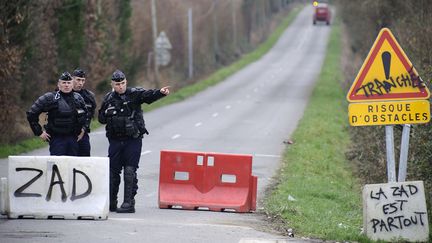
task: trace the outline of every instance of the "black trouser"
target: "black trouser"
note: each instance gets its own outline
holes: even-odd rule
[[[78,147],[77,136],[75,135],[51,135],[51,137],[49,142],[50,148],[49,146],[50,155],[57,156],[77,156],[78,151]]]
[[[82,139],[78,141],[78,156],[90,156],[90,151],[91,149],[89,136],[87,132],[85,132],[85,133],[82,138]]]
[[[123,167],[129,166],[137,168],[140,166],[138,166],[141,154],[142,146],[142,138],[133,138],[122,140],[109,138],[109,147],[108,156],[110,159],[110,168],[119,174]]]
[[[141,154],[142,144],[142,138],[131,138],[123,140],[119,139],[111,139],[109,141],[109,148],[108,155],[110,159],[110,209],[112,212],[116,208],[118,189],[120,182],[120,173],[124,167],[124,184],[125,188],[124,193],[124,200],[122,207],[126,203],[133,207],[135,203],[134,198],[137,192],[138,187],[137,183],[138,183],[136,172]]]

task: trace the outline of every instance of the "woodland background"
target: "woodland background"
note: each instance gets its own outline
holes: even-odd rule
[[[338,12],[345,26],[345,50],[342,64],[346,79],[342,85],[347,91],[358,72],[381,28],[385,27],[390,28],[394,35],[423,80],[431,92],[432,65],[432,6],[428,0],[353,0],[347,1],[337,0]],[[347,152],[347,157],[352,161],[360,178],[366,183],[387,183],[385,135],[385,126],[372,126],[370,127],[350,127],[353,142],[351,151]],[[432,127],[430,122],[426,124],[413,126],[411,130],[408,161],[407,180],[423,180],[425,184],[425,190],[429,212],[429,222],[431,222],[432,196]],[[394,130],[396,163],[399,159],[401,128],[397,126]]]
[[[25,112],[37,98],[45,92],[54,90],[60,73],[66,70],[70,72],[79,67],[88,72],[86,87],[95,92],[99,104],[102,95],[110,90],[110,78],[113,71],[118,68],[124,71],[130,84],[147,88],[154,88],[169,84],[174,90],[195,82],[221,67],[231,63],[264,41],[291,7],[296,0],[156,0],[157,32],[165,31],[172,45],[170,65],[159,68],[159,77],[156,81],[153,65],[153,44],[151,10],[151,0],[18,0],[14,1],[0,0],[0,102],[2,109],[0,113],[0,145],[14,143],[33,136],[26,120]],[[192,9],[193,23],[194,77],[189,79],[188,64],[188,8]]]

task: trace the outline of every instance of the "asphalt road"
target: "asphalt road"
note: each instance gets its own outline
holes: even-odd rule
[[[322,65],[326,50],[330,27],[323,25],[312,26],[312,7],[308,6],[302,11],[276,44],[264,57],[228,78],[223,82],[200,93],[184,101],[144,114],[150,135],[144,138],[140,167],[138,172],[139,184],[135,214],[122,214],[110,213],[108,220],[97,221],[87,220],[10,220],[0,216],[0,242],[192,242],[272,242],[290,240],[269,229],[262,213],[262,201],[264,189],[268,186],[280,163],[282,151],[288,146],[282,142],[289,138],[302,116]],[[159,209],[157,205],[160,150],[171,150],[250,154],[253,155],[253,174],[258,176],[258,212],[242,214],[237,213],[164,209]],[[91,132],[92,156],[106,156],[108,145],[103,128]],[[0,176],[7,176],[6,168],[7,160],[0,160]],[[32,151],[25,155],[48,155],[48,148]]]

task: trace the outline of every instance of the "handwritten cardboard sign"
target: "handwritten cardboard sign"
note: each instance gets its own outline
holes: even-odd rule
[[[429,233],[427,210],[425,199],[423,181],[412,181],[410,182],[399,182],[380,184],[373,184],[365,185],[363,189],[363,225],[366,235],[373,240],[382,240],[391,241],[402,240],[414,242],[427,242]]]

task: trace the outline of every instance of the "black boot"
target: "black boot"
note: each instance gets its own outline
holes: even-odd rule
[[[138,187],[137,184],[138,180],[137,179],[136,169],[137,168],[128,166],[124,168],[124,200],[121,206],[122,207],[117,208],[117,213],[134,213],[135,211],[135,200],[134,198],[137,192]]]
[[[116,212],[117,208],[117,196],[119,188],[120,180],[120,173],[115,172],[113,169],[110,169],[110,182],[109,186],[110,192],[110,203],[109,208],[110,212]]]

